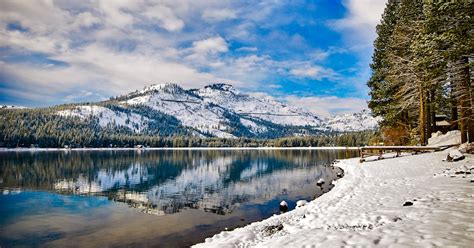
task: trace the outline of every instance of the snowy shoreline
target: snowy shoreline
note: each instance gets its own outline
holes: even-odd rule
[[[474,173],[474,155],[467,154],[465,160],[450,163],[442,161],[448,155],[448,151],[405,156],[360,164],[358,159],[341,160],[337,165],[345,171],[344,177],[336,182],[336,186],[329,192],[314,200],[307,205],[284,214],[274,216],[262,221],[231,231],[225,231],[206,239],[204,243],[195,245],[195,247],[289,247],[309,245],[320,247],[329,247],[353,245],[372,246],[447,246],[468,247],[474,243],[474,181],[471,173]],[[402,206],[409,201],[412,206]]]
[[[0,147],[0,152],[11,152],[9,151],[18,152],[26,151],[24,152],[59,151],[122,151],[135,150],[139,151],[156,150],[358,150],[360,147],[162,147],[140,148],[4,148]]]

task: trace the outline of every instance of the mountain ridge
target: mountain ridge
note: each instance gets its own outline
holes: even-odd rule
[[[65,118],[77,118],[83,122],[95,123],[102,128],[113,130],[118,129],[127,132],[148,135],[163,135],[167,136],[179,134],[187,136],[229,138],[277,138],[293,136],[303,136],[334,132],[347,132],[368,130],[377,128],[377,122],[367,110],[360,113],[337,116],[331,119],[323,119],[307,110],[273,99],[259,98],[243,92],[228,84],[219,83],[207,85],[197,89],[185,89],[175,83],[151,84],[139,90],[104,101],[81,104],[60,105],[58,110],[54,110],[52,114]]]
[[[115,125],[126,127],[135,132],[140,132],[149,128],[149,124],[152,120],[142,114],[137,114],[135,108],[143,106],[149,109],[174,118],[185,128],[190,128],[192,134],[202,137],[235,138],[240,137],[265,138],[273,138],[289,136],[301,136],[329,132],[363,131],[376,128],[376,122],[368,113],[364,111],[363,120],[371,119],[369,126],[364,126],[364,122],[357,120],[357,115],[346,115],[324,120],[307,110],[300,108],[272,99],[261,99],[239,91],[231,85],[220,83],[212,84],[196,89],[185,89],[175,83],[163,83],[150,85],[125,95],[116,98],[116,101],[102,107],[95,105],[89,108],[79,105],[72,109],[59,111],[58,114],[67,117],[76,116],[83,119],[88,116],[98,116],[100,126]],[[124,115],[120,108],[131,112]],[[116,112],[107,109],[114,105]]]

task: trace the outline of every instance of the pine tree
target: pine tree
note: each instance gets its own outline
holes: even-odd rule
[[[474,142],[474,113],[473,109],[474,89],[472,77],[472,60],[474,56],[474,41],[473,32],[474,22],[472,14],[474,13],[474,2],[470,1],[449,1],[436,4],[438,13],[444,13],[440,17],[440,40],[445,50],[444,54],[447,61],[450,65],[449,72],[452,77],[452,82],[453,96],[458,104],[459,118],[459,125],[461,132],[461,138],[462,142],[470,141]]]
[[[388,46],[398,19],[399,2],[395,0],[389,0],[382,16],[381,23],[376,27],[377,37],[374,43],[374,47],[373,62],[371,63],[372,75],[368,83],[369,88],[371,89],[370,94],[371,98],[368,104],[375,116],[385,116],[384,121],[392,124],[395,118],[390,118],[392,111],[391,107],[393,102],[395,100],[393,96],[395,90],[394,88],[387,79],[389,67],[388,58]]]

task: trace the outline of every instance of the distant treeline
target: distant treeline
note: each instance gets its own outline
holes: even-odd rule
[[[72,147],[132,147],[139,146],[162,147],[260,147],[267,146],[271,147],[346,146],[358,146],[376,142],[378,138],[378,133],[373,131],[342,133],[324,133],[314,136],[291,137],[272,139],[242,138],[203,138],[192,136],[187,133],[178,134],[165,130],[153,132],[135,133],[128,128],[112,125],[104,127],[100,126],[98,118],[92,118],[87,119],[64,117],[53,113],[62,107],[55,107],[45,109],[13,110],[0,110],[0,147]]]

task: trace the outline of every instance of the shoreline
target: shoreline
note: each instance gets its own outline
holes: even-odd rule
[[[448,163],[442,161],[450,151],[443,151],[368,162],[359,165],[357,158],[342,160],[336,165],[344,171],[344,177],[336,181],[335,186],[332,190],[302,207],[231,231],[224,231],[209,238],[193,247],[252,246],[281,247],[311,245],[319,247],[354,245],[372,246],[376,245],[429,246],[468,246],[474,242],[474,226],[474,207],[471,170],[474,174],[474,155],[466,154],[466,159],[458,162]],[[408,202],[413,205],[404,206]]]
[[[129,151],[133,150],[140,151],[144,151],[151,150],[149,151],[160,150],[358,150],[360,147],[161,147],[139,148],[0,148],[0,152],[32,152],[55,151]]]

